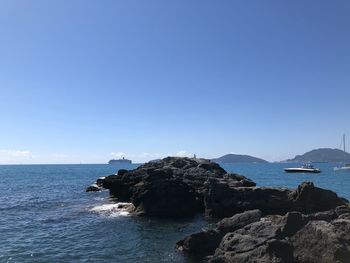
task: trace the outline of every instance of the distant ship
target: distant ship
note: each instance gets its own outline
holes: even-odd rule
[[[112,165],[123,164],[131,164],[132,162],[131,160],[127,159],[124,158],[124,157],[121,159],[113,159],[108,162],[108,164]]]

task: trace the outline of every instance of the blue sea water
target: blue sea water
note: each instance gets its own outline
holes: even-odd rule
[[[107,165],[1,165],[0,170],[0,262],[191,262],[173,249],[175,243],[187,235],[205,228],[211,222],[200,215],[194,218],[179,220],[163,220],[133,217],[118,209],[110,198],[107,191],[96,193],[86,193],[85,188],[99,177],[115,173],[119,168]],[[267,186],[295,187],[302,181],[313,181],[316,186],[331,189],[343,197],[350,199],[350,172],[333,172],[333,164],[318,164],[323,172],[319,174],[285,174],[282,169],[291,164],[236,164],[234,165],[223,165],[227,171],[239,173],[253,179],[258,185]],[[127,167],[133,169],[136,165]]]

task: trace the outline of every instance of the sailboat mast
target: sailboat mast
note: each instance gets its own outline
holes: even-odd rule
[[[345,138],[345,134],[343,134],[343,149],[345,153],[346,151],[346,145]]]

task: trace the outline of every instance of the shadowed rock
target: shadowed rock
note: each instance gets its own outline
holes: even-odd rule
[[[205,211],[204,200],[204,195],[207,190],[207,183],[208,178],[214,178],[233,187],[250,186],[255,186],[255,183],[243,176],[233,174],[229,174],[217,164],[208,160],[201,159],[173,157],[169,157],[162,160],[147,163],[131,171],[123,170],[119,170],[117,174],[106,177],[103,181],[103,187],[109,189],[111,194],[120,201],[126,202],[131,201],[135,207],[135,212],[137,215],[162,217],[181,217],[190,216]]]
[[[259,209],[263,215],[274,214],[282,215],[290,211],[299,211],[305,214],[329,210],[347,202],[338,197],[334,192],[315,187],[312,183],[307,182],[302,184],[294,190],[284,188],[256,187],[255,183],[246,177],[227,172],[217,164],[209,160],[192,158],[168,157],[161,160],[147,163],[131,171],[119,170],[118,174],[106,177],[102,183],[103,187],[109,189],[111,194],[124,202],[132,202],[136,208],[137,215],[164,217],[185,217],[204,211],[206,215],[218,218],[228,217],[248,210]]]
[[[314,213],[320,211],[326,211],[341,205],[346,204],[346,200],[338,197],[334,192],[316,187],[311,182],[305,182],[299,185],[297,189],[293,190],[285,188],[253,187],[233,187],[228,184],[218,180],[210,179],[208,185],[208,189],[205,193],[204,201],[207,215],[220,218],[225,217],[248,210],[255,209],[261,210],[264,215],[273,214],[278,214],[282,215],[290,211],[298,211],[307,214]]]
[[[86,192],[96,192],[101,191],[101,189],[97,184],[93,184],[91,185],[86,188]]]
[[[260,220],[261,216],[261,212],[258,210],[254,210],[250,211],[247,211],[243,213],[234,215],[230,218],[226,218],[222,220],[216,224],[216,228],[211,230],[201,232],[193,234],[180,241],[176,243],[176,248],[186,253],[198,258],[202,258],[206,256],[214,254],[215,250],[219,245],[222,239],[226,233],[235,231],[247,225]]]

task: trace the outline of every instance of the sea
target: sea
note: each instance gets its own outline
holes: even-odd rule
[[[148,218],[143,218],[132,216],[126,211],[118,207],[114,200],[110,199],[108,191],[86,193],[84,189],[99,177],[112,174],[121,168],[133,169],[139,165],[135,164],[122,167],[101,164],[91,165],[79,164],[77,165],[0,165],[0,262],[153,262],[178,262],[189,263],[196,262],[174,249],[176,243],[187,235],[210,227],[213,221],[201,215],[191,218],[175,220]],[[278,163],[266,164],[239,164],[221,165],[228,171],[244,175],[250,178],[260,186],[289,187],[294,188],[303,181],[312,181],[316,186],[333,190],[340,196],[350,200],[350,172],[342,171],[332,171],[335,164],[325,163],[316,164],[323,172],[319,174],[288,174],[284,172],[283,168],[296,166],[292,164]]]

